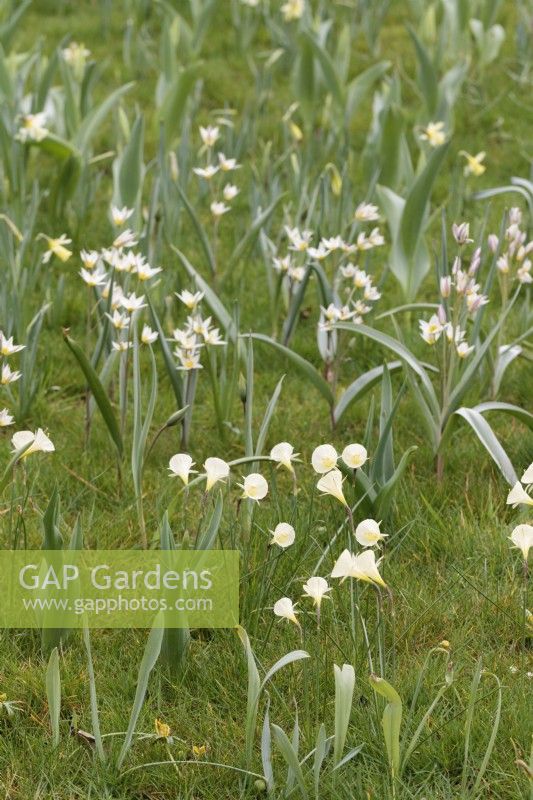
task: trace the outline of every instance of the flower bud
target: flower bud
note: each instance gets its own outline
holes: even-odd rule
[[[469,223],[464,222],[459,224],[454,223],[452,226],[452,232],[457,244],[462,245],[466,244],[473,241],[473,240],[469,238]]]
[[[491,252],[494,253],[497,251],[499,243],[499,239],[497,235],[491,233],[488,237],[488,246]]]
[[[444,300],[449,297],[451,292],[451,276],[444,276],[440,278],[440,289],[441,296]]]

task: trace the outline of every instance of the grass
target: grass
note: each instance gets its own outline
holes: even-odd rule
[[[373,634],[378,626],[386,643],[383,671],[408,706],[428,650],[448,639],[455,673],[454,687],[429,720],[404,776],[401,798],[458,798],[463,761],[465,716],[471,681],[478,659],[503,681],[503,717],[481,795],[486,799],[509,800],[528,796],[528,781],[514,760],[529,760],[531,727],[527,705],[529,654],[521,649],[522,566],[506,540],[514,515],[505,506],[506,487],[479,443],[459,423],[450,442],[444,483],[436,483],[432,461],[413,402],[405,395],[394,431],[397,453],[413,443],[419,446],[398,494],[387,547],[386,578],[394,592],[394,606],[386,603],[378,620],[373,591],[361,592],[361,603]],[[52,751],[45,688],[45,665],[37,632],[12,630],[0,634],[0,692],[23,703],[23,712],[12,719],[0,718],[0,784],[5,798],[108,798],[145,800],[255,796],[229,771],[206,766],[154,766],[119,776],[99,765],[81,739],[69,730],[91,730],[87,668],[81,636],[73,636],[60,661],[63,690],[60,746]],[[41,342],[44,382],[32,411],[31,427],[46,425],[57,448],[53,460],[29,465],[32,501],[24,506],[21,477],[14,489],[12,514],[2,513],[3,543],[40,547],[41,515],[55,486],[60,490],[65,535],[81,513],[86,547],[136,547],[139,539],[132,487],[117,501],[114,468],[105,431],[97,421],[88,450],[83,447],[84,413],[83,382],[61,338],[61,324],[83,339],[83,317],[78,294],[67,291],[59,325],[46,327]],[[313,658],[278,673],[272,687],[270,718],[289,732],[298,704],[304,751],[310,750],[318,721],[333,725],[333,663],[354,665],[358,679],[347,745],[365,744],[363,752],[322,797],[380,800],[391,796],[381,732],[365,652],[351,641],[346,592],[335,586],[332,603],[325,605],[320,635],[309,618],[303,644]],[[287,476],[277,474],[270,500],[255,511],[253,534],[243,549],[241,617],[260,663],[265,666],[301,644],[295,627],[272,622],[272,603],[285,593],[294,598],[344,517],[339,505],[316,496],[310,469],[299,468],[302,481],[296,502]],[[234,631],[195,633],[185,669],[179,677],[157,668],[139,722],[140,731],[153,732],[155,718],[163,719],[182,742],[172,751],[175,758],[193,759],[192,746],[207,744],[209,761],[243,766],[246,668],[242,647]],[[514,3],[505,2],[500,14],[508,33],[503,55],[483,76],[472,76],[457,109],[453,148],[487,152],[488,170],[479,187],[499,185],[514,175],[528,175],[531,163],[529,86],[512,82]],[[151,122],[155,73],[150,64],[127,70],[120,51],[125,18],[118,3],[113,8],[110,30],[103,36],[98,3],[57,3],[35,1],[17,36],[16,50],[31,46],[39,30],[48,51],[70,33],[105,63],[103,92],[134,77],[138,80],[129,102],[140,105]],[[362,438],[368,413],[368,399],[353,407],[333,435],[321,400],[284,361],[256,346],[254,421],[256,428],[281,373],[288,372],[268,439],[271,444],[289,438],[307,461],[315,445],[327,440],[339,447]],[[103,733],[125,731],[147,633],[138,630],[101,631],[91,636]],[[245,69],[222,4],[204,55],[202,113],[224,106],[243,109],[253,87],[242,77]],[[199,496],[192,491],[187,503],[176,500],[176,484],[167,479],[168,458],[179,449],[178,433],[172,428],[160,438],[147,464],[145,512],[149,539],[155,538],[164,511],[173,502],[171,523],[178,542],[197,529],[200,511]],[[255,253],[241,276],[223,286],[223,301],[240,300],[243,330],[269,331],[263,264]],[[190,452],[198,465],[209,455],[242,456],[242,437],[233,434],[225,451],[218,442],[207,381],[200,381]],[[404,25],[407,10],[394,3],[381,35],[382,50],[408,77],[414,74],[414,57]],[[105,214],[111,191],[110,169],[105,169],[85,226],[75,233],[75,246],[101,246],[110,236]],[[473,776],[487,746],[496,700],[491,682],[484,682],[476,709],[470,761]],[[276,122],[292,101],[288,81],[281,81],[268,100],[260,131],[260,141],[280,137]],[[298,555],[267,553],[267,531],[281,519],[292,522],[298,534]],[[518,425],[496,425],[517,468],[531,462],[531,440]],[[532,371],[526,363],[508,373],[505,398],[527,408],[531,403]],[[358,342],[343,365],[343,383],[383,358],[377,347]],[[126,767],[168,759],[165,743],[148,739],[133,746]],[[444,680],[444,658],[434,657],[421,690],[419,718]],[[294,349],[317,363],[314,319],[301,319]],[[221,532],[223,544],[241,540],[233,492],[226,502]],[[161,379],[154,429],[176,409],[165,377]],[[354,124],[351,146],[355,155],[362,147],[370,118],[368,100]],[[169,251],[164,284],[169,292],[187,284]],[[194,263],[202,263],[194,233],[186,224],[179,246]],[[55,235],[69,228],[69,220],[53,222],[45,200],[40,228]],[[355,72],[371,62],[362,37],[353,49],[352,67]],[[419,106],[412,84],[404,96],[406,118],[414,125]],[[156,125],[147,124],[146,162],[157,153]],[[462,215],[480,221],[483,208],[467,198]],[[436,189],[437,201],[447,198],[449,174],[443,174]],[[363,198],[366,188],[355,156],[353,180]],[[386,303],[394,306],[400,297],[389,275]],[[68,287],[75,285],[76,258],[64,268]],[[422,354],[414,319],[407,341]],[[151,27],[147,51],[156,52],[159,31]],[[242,412],[235,398],[233,422],[242,429]],[[222,258],[231,251],[231,233],[221,243]],[[269,582],[263,559],[277,560]],[[496,202],[493,217],[498,220],[503,205]],[[7,460],[9,436],[0,443]],[[433,297],[429,280],[423,294]],[[373,652],[377,672],[380,654]]]

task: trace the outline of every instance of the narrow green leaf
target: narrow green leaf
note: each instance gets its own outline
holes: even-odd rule
[[[370,678],[370,682],[373,689],[384,697],[389,701],[383,712],[382,725],[387,753],[392,776],[395,781],[400,771],[400,734],[402,715],[402,702],[400,697],[394,688],[387,681],[373,674]]]
[[[208,550],[213,549],[220,525],[222,517],[223,505],[223,497],[221,492],[219,491],[215,507],[210,518],[208,525],[202,529],[198,536],[195,546],[195,550]]]
[[[144,701],[148,685],[150,675],[158,659],[161,649],[163,637],[165,630],[161,627],[153,627],[150,632],[139,669],[136,691],[127,731],[125,737],[117,762],[117,769],[120,769],[130,748],[137,723]]]
[[[146,296],[153,323],[158,333],[158,343],[160,347],[168,376],[178,405],[183,406],[183,385],[168,343],[163,329],[148,292]],[[180,412],[184,411],[184,409],[180,409]]]
[[[310,656],[308,652],[303,650],[295,650],[281,657],[267,672],[261,684],[261,691],[267,683],[279,670],[288,665],[297,661],[309,658]]]
[[[302,30],[300,34],[301,38],[307,42],[320,65],[324,78],[327,89],[332,96],[339,109],[343,110],[345,106],[345,101],[342,86],[334,63],[326,48],[319,43],[315,36],[306,30]]]
[[[61,703],[61,684],[59,666],[59,654],[56,646],[52,651],[50,655],[46,672],[46,692],[52,732],[52,745],[55,749],[59,744],[60,738],[60,730],[59,726]]]
[[[133,88],[135,83],[131,82],[126,84],[114,91],[99,105],[94,108],[83,120],[78,130],[74,139],[75,144],[81,152],[85,152],[89,145],[92,138],[101,124],[108,119],[122,97]]]
[[[393,474],[385,484],[378,491],[374,501],[377,517],[384,519],[388,516],[392,497],[397,484],[401,478],[413,453],[418,449],[417,446],[410,446],[403,454]]]
[[[266,409],[259,432],[255,448],[255,455],[262,455],[263,450],[270,425],[271,420],[278,402],[285,376],[284,374],[278,382]]]
[[[435,149],[429,158],[423,171],[416,179],[407,196],[401,219],[399,234],[399,242],[405,255],[408,260],[413,258],[419,242],[420,237],[424,227],[432,186],[441,167],[449,147],[449,141],[447,143]]]
[[[264,211],[260,212],[237,245],[231,255],[228,262],[230,270],[234,270],[237,264],[254,244],[259,234],[264,228],[276,208],[285,197],[285,193],[278,195],[278,196]]]
[[[116,447],[119,457],[122,457],[123,451],[123,444],[118,423],[108,397],[97,374],[83,351],[75,341],[65,334],[64,339],[67,345],[79,364],[104,420],[111,438]]]
[[[129,140],[120,157],[114,162],[113,169],[115,184],[115,204],[119,206],[126,206],[130,208],[136,208],[144,176],[143,154],[144,142],[144,117],[139,113],[134,123]]]
[[[382,61],[373,65],[362,72],[358,76],[352,80],[347,89],[346,106],[346,119],[348,124],[358,110],[360,105],[376,81],[382,77],[391,65],[391,61]]]
[[[208,237],[202,224],[194,209],[180,185],[176,182],[176,187],[181,199],[195,229],[201,245],[206,257],[207,262],[212,275],[216,273],[216,264],[214,255]],[[180,251],[172,245],[172,247],[181,259]]]
[[[352,709],[353,695],[355,684],[355,672],[353,666],[345,663],[342,668],[334,663],[335,689],[335,718],[334,741],[334,754],[333,756],[334,766],[338,765],[341,760],[345,745],[349,722]]]
[[[419,83],[426,105],[429,118],[433,118],[437,109],[439,92],[438,79],[433,65],[426,49],[412,27],[408,24],[407,28],[410,36],[414,44],[419,66]]]
[[[278,726],[272,723],[272,729],[274,736],[274,740],[278,747],[282,756],[295,777],[299,788],[303,798],[307,800],[308,795],[304,779],[303,772],[293,747],[289,739],[283,730]]]
[[[199,72],[199,64],[192,64],[181,70],[169,87],[165,95],[160,109],[158,113],[158,118],[163,125],[165,134],[165,141],[169,147],[175,138],[179,135],[180,127],[186,107],[187,101],[197,79]]]
[[[84,625],[83,632],[83,636],[87,657],[87,662],[89,682],[90,700],[91,711],[92,731],[95,741],[96,751],[100,760],[105,763],[106,759],[100,728],[98,707],[95,678],[92,657],[90,641],[90,636],[88,627]]]

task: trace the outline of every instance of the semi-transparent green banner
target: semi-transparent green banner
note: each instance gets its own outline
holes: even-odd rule
[[[116,550],[80,551],[0,550],[0,627],[7,628],[103,628],[151,627],[157,617],[166,628],[232,628],[239,624],[239,551],[162,551]]]

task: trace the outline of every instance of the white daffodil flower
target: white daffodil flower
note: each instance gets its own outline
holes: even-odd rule
[[[347,466],[352,469],[357,469],[363,466],[366,462],[368,458],[368,454],[366,448],[360,444],[354,443],[346,446],[342,453],[342,459]]]
[[[325,494],[333,496],[346,507],[349,507],[342,491],[343,476],[339,469],[335,468],[321,477],[317,483],[317,488]]]
[[[12,370],[8,364],[4,363],[2,366],[0,377],[0,385],[8,385],[17,381],[21,378],[21,372]]]
[[[365,519],[357,525],[355,532],[356,541],[364,547],[372,547],[378,544],[383,539],[388,535],[380,532],[380,523],[372,519]]]
[[[129,229],[124,229],[116,238],[113,243],[113,247],[118,249],[125,248],[130,248],[135,246],[138,242],[137,236],[134,232]]]
[[[22,117],[22,124],[14,138],[24,143],[31,142],[40,142],[48,136],[49,132],[46,126],[47,116],[45,112],[40,112],[33,114],[27,114]]]
[[[430,146],[435,148],[440,146],[446,142],[446,134],[444,130],[446,124],[442,121],[436,122],[429,122],[420,134],[420,140],[427,141]]]
[[[533,526],[528,524],[521,524],[516,526],[509,537],[515,547],[521,551],[524,561],[528,561],[528,554],[531,547],[533,547]]]
[[[214,165],[209,165],[204,168],[193,168],[193,172],[198,176],[208,180],[212,179],[217,172],[219,171],[219,167]]]
[[[379,218],[379,209],[376,205],[369,203],[362,202],[358,205],[354,213],[354,218],[356,221],[360,221],[364,222],[369,221],[377,221]]]
[[[235,158],[227,158],[224,153],[220,152],[217,155],[221,171],[226,172],[232,171],[240,168],[240,166],[237,162]]]
[[[376,562],[374,550],[366,550],[361,553],[356,555],[345,549],[338,558],[331,574],[331,578],[340,578],[343,580],[349,577],[356,579],[386,587],[386,585],[379,573],[378,569],[381,559]]]
[[[213,201],[210,205],[211,212],[217,220],[232,209],[223,202],[219,201]]]
[[[431,316],[430,321],[419,320],[420,334],[421,336],[427,344],[432,345],[437,342],[444,329],[443,325],[436,314]]]
[[[321,603],[323,599],[328,599],[328,593],[332,590],[325,578],[319,576],[315,576],[309,578],[305,584],[303,585],[304,595],[312,599],[315,606],[320,610]]]
[[[184,485],[188,485],[189,476],[196,471],[191,468],[195,465],[190,454],[180,453],[172,456],[169,462],[169,469],[172,474],[180,478]]]
[[[456,348],[457,355],[462,359],[466,358],[474,351],[475,347],[474,345],[470,346],[469,347],[468,343],[463,341],[458,344]]]
[[[198,305],[204,297],[204,293],[199,291],[193,293],[187,290],[184,290],[180,293],[176,293],[176,295],[185,306],[190,310],[195,310]]]
[[[152,328],[146,324],[143,327],[141,334],[141,342],[144,344],[152,344],[157,340],[159,335],[158,332],[152,330]]]
[[[243,484],[238,484],[243,490],[243,498],[247,498],[258,502],[263,499],[264,499],[268,492],[268,484],[265,478],[261,475],[257,473],[252,473],[243,478]]]
[[[111,205],[111,216],[113,224],[117,227],[121,226],[134,214],[134,209],[125,206],[121,208]]]
[[[40,427],[35,433],[28,430],[16,432],[11,439],[12,446],[15,453],[26,447],[28,447],[20,457],[25,458],[32,453],[39,452],[55,452],[55,447],[51,441]]]
[[[203,338],[206,345],[217,346],[225,345],[227,343],[222,338],[218,328],[212,328],[207,330],[202,333]]]
[[[519,505],[524,505],[533,506],[533,499],[522,486],[520,482],[516,482],[512,489],[509,491],[506,502],[508,505],[512,505],[515,509]]]
[[[128,328],[129,324],[129,317],[125,314],[120,313],[116,308],[111,315],[107,313],[105,314],[111,322],[113,326],[116,330],[124,330]]]
[[[12,425],[14,422],[14,418],[9,412],[7,408],[3,408],[5,409],[0,410],[0,427],[6,427]]]
[[[296,459],[299,454],[294,452],[294,448],[289,442],[280,442],[273,447],[270,452],[270,457],[281,466],[283,466],[292,473],[294,472],[292,461]]]
[[[112,347],[114,351],[121,352],[126,352],[133,347],[133,343],[129,341],[125,340],[121,340],[117,341],[112,341]]]
[[[287,255],[282,258],[273,258],[273,268],[277,271],[281,273],[287,273],[291,270],[292,266],[291,255]]]
[[[230,201],[236,197],[240,193],[238,187],[232,184],[226,184],[223,189],[223,196],[225,201]]]
[[[62,53],[63,58],[68,65],[72,68],[77,80],[81,81],[83,77],[84,72],[87,61],[91,54],[91,51],[85,47],[83,43],[72,42],[65,48],[63,48]]]
[[[64,264],[72,255],[72,251],[68,249],[65,245],[70,244],[72,240],[64,234],[57,238],[52,238],[43,234],[42,237],[46,240],[48,247],[42,257],[42,263],[48,263],[53,255],[60,259]]]
[[[25,349],[25,345],[15,345],[13,341],[13,337],[7,338],[1,330],[0,333],[0,355],[8,357],[24,349]]]
[[[482,163],[485,159],[486,153],[482,151],[473,156],[465,151],[461,150],[459,154],[466,158],[467,163],[464,168],[465,177],[471,175],[475,177],[481,176],[486,170],[486,166]]]
[[[273,531],[270,531],[272,538],[270,542],[270,546],[275,544],[284,549],[285,549],[293,544],[295,540],[295,531],[292,525],[280,521]]]
[[[99,268],[91,271],[81,267],[79,274],[84,282],[91,288],[104,285],[107,281],[107,275],[104,270]]]
[[[307,251],[310,257],[318,261],[322,261],[329,255],[331,251],[325,246],[323,242],[320,242],[318,248],[309,247]]]
[[[533,485],[533,462],[526,470],[522,476],[521,481],[524,484],[530,486],[528,485]]]
[[[133,292],[128,295],[124,295],[121,299],[121,306],[130,314],[134,313],[134,312],[146,307],[144,294],[138,297]]]
[[[209,126],[204,127],[200,126],[199,130],[200,132],[200,136],[204,145],[208,147],[213,147],[216,142],[219,138],[220,134],[219,127],[217,126]]]
[[[314,449],[311,460],[312,466],[316,473],[321,474],[328,472],[336,466],[338,458],[337,452],[333,446],[329,444],[325,444],[319,446]]]
[[[287,0],[281,7],[281,11],[284,21],[287,22],[296,21],[302,17],[305,9],[305,0]]]
[[[215,457],[208,457],[203,464],[206,475],[206,491],[209,491],[217,482],[226,480],[230,473],[230,467],[228,463],[222,459]]]
[[[285,231],[291,243],[289,247],[290,250],[298,252],[305,252],[309,247],[313,234],[311,230],[304,230],[302,233],[297,227],[291,228],[285,225]]]
[[[80,250],[80,258],[83,263],[85,268],[89,270],[93,270],[98,262],[100,256],[97,251],[92,251]]]
[[[200,357],[199,353],[180,350],[176,350],[176,354],[181,364],[176,369],[187,371],[203,368],[200,362]]]
[[[290,621],[299,626],[299,623],[296,616],[295,606],[290,598],[284,597],[274,603],[273,611],[276,616]]]
[[[149,263],[144,263],[138,265],[135,270],[135,274],[136,274],[139,281],[144,282],[153,278],[162,271],[162,267],[152,268]]]

